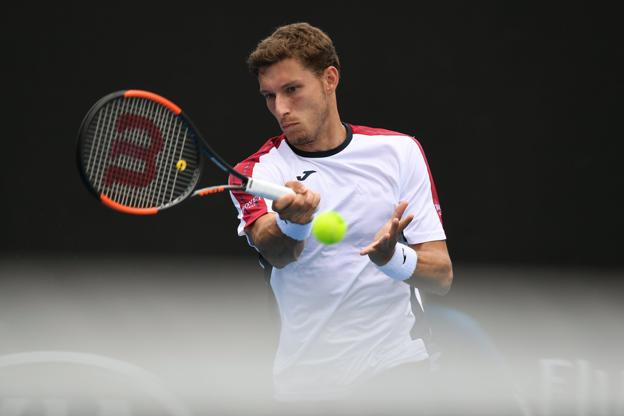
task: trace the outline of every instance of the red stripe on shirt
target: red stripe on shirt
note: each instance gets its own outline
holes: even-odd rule
[[[420,150],[426,165],[428,173],[431,186],[432,197],[435,208],[441,222],[442,222],[442,212],[440,203],[435,183],[426,157],[423,149],[419,141],[413,137],[412,138],[418,146]]]
[[[242,218],[245,223],[245,230],[260,217],[268,212],[268,210],[264,199],[241,191],[232,191],[232,195],[236,198],[241,208],[242,214]],[[255,153],[236,165],[234,169],[240,173],[252,177],[254,167],[259,161],[260,157],[268,153],[272,148],[278,148],[281,143],[286,137],[282,135],[270,139]],[[241,184],[240,179],[230,174],[229,180],[229,184]]]
[[[393,135],[408,136],[405,134],[380,128],[376,128],[364,126],[351,125],[353,134],[370,135]]]
[[[401,133],[385,129],[362,126],[351,125],[353,134],[370,135],[368,136],[381,135],[395,135],[411,137],[418,146],[420,150],[426,165],[431,186],[431,190],[434,206],[441,222],[442,222],[442,212],[436,187],[426,156],[422,147],[418,140],[411,136]]]

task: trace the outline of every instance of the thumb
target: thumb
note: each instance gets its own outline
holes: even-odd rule
[[[282,211],[292,204],[294,200],[295,196],[296,195],[290,194],[286,194],[273,201],[272,206],[273,210],[278,213]]]

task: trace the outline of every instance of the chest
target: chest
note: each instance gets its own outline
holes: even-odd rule
[[[378,229],[389,220],[399,199],[400,193],[400,174],[399,167],[392,155],[378,155],[381,157],[365,157],[299,158],[294,159],[288,164],[287,180],[297,180],[313,191],[320,193],[321,197],[318,212],[332,210],[341,214],[346,221],[349,229],[344,242],[362,247],[370,243]]]

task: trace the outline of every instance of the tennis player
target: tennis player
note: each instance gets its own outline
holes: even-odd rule
[[[442,295],[448,292],[453,278],[452,267],[446,244],[437,194],[421,145],[411,136],[383,129],[353,125],[340,120],[335,93],[340,81],[340,63],[331,39],[321,30],[306,23],[296,23],[280,27],[259,43],[248,59],[249,68],[257,77],[261,94],[283,133],[264,142],[257,152],[237,165],[236,169],[244,174],[290,187],[296,192],[273,201],[234,191],[232,197],[240,222],[238,230],[272,267],[270,283],[279,308],[281,331],[273,369],[275,398],[279,401],[331,400],[347,397],[357,391],[371,391],[367,386],[387,386],[388,377],[405,372],[413,376],[399,386],[405,394],[418,393],[418,373],[427,370],[428,351],[423,339],[410,335],[417,320],[413,308],[420,308],[420,289]],[[309,236],[315,213],[326,210],[338,211],[350,226],[343,242],[325,246]],[[390,393],[387,388],[374,390],[381,398]]]

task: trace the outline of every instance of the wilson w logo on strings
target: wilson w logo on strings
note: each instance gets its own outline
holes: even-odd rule
[[[146,187],[153,181],[156,174],[156,156],[163,150],[163,139],[161,131],[150,119],[141,116],[130,114],[123,114],[118,119],[116,123],[116,128],[117,136],[113,141],[109,155],[110,164],[106,169],[104,185],[107,187],[117,183],[137,187]],[[142,170],[136,170],[111,164],[123,155],[144,161]],[[131,142],[124,137],[126,132],[132,130],[138,130],[147,134],[150,140],[149,146],[144,146],[137,144]]]

